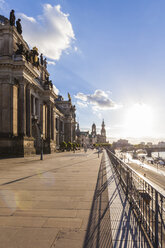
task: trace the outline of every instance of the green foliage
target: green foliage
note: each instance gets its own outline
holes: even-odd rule
[[[73,146],[74,145],[70,142],[68,142],[67,145],[67,150],[70,151],[72,150]]]
[[[95,144],[95,147],[100,147],[98,146],[103,147],[109,147],[110,149],[111,145],[110,143],[98,143],[100,144]]]
[[[63,141],[60,145],[60,149],[61,151],[65,151],[67,148],[67,143]]]
[[[73,150],[75,150],[77,146],[76,147],[76,143],[73,143],[72,146]]]

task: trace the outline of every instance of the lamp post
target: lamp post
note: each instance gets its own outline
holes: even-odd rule
[[[73,148],[75,154],[75,147],[76,149],[75,141],[74,139],[73,144]]]
[[[43,160],[43,134],[41,134],[41,155],[40,160]]]

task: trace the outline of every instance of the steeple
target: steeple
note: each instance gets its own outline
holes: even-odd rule
[[[103,118],[102,124],[101,135],[105,137],[106,137],[106,133],[104,120]]]
[[[93,123],[92,128],[92,132],[91,133],[92,135],[96,135],[96,127],[95,123]]]
[[[80,133],[79,123],[77,121],[77,125],[76,134]]]

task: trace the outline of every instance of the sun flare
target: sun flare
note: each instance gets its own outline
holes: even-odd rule
[[[127,112],[125,118],[125,136],[134,137],[139,138],[137,137],[152,136],[153,132],[153,112],[152,108],[148,105],[144,104],[141,104],[137,103],[130,107]]]

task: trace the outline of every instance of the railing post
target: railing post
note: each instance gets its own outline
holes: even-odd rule
[[[126,195],[128,198],[129,188],[129,171],[127,167],[126,178]]]
[[[158,200],[158,193],[155,189],[155,248],[158,248],[159,243],[158,230],[158,213],[159,209]]]

